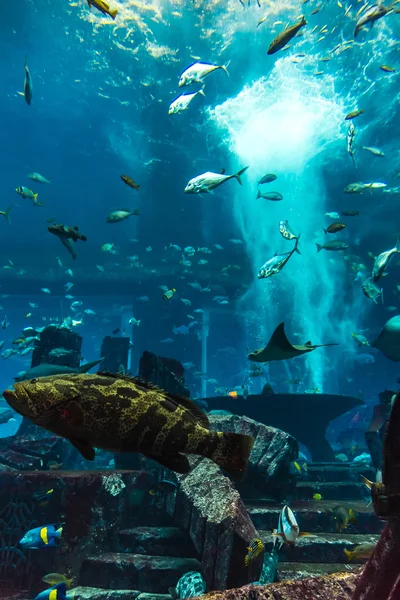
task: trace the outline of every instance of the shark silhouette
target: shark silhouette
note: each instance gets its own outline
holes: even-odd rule
[[[248,359],[252,361],[261,363],[282,360],[287,360],[311,352],[317,348],[322,347],[340,345],[335,343],[314,345],[309,341],[302,345],[292,345],[289,341],[285,333],[284,327],[284,323],[281,323],[275,330],[266,346],[249,354]]]

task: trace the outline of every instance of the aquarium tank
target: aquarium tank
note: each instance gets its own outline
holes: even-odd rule
[[[400,552],[397,506],[400,454],[397,437],[400,346],[400,166],[399,1],[321,0],[16,0],[4,3],[0,25],[1,202],[0,305],[0,600],[182,600],[212,593],[214,598],[313,598],[381,600],[400,598],[393,552]]]

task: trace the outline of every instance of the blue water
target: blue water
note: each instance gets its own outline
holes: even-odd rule
[[[365,298],[355,277],[359,263],[370,273],[374,255],[394,247],[398,225],[398,195],[379,190],[351,196],[342,191],[348,183],[375,181],[398,187],[399,74],[384,73],[379,67],[384,64],[397,67],[398,15],[389,15],[364,32],[343,51],[353,34],[360,3],[309,2],[302,7],[295,1],[243,6],[236,0],[227,3],[113,1],[119,12],[115,22],[79,1],[22,0],[8,4],[0,24],[0,37],[2,210],[12,203],[11,226],[2,218],[0,268],[12,260],[13,268],[0,270],[1,318],[7,315],[10,325],[2,334],[7,349],[26,325],[44,326],[49,320],[73,316],[63,286],[72,280],[74,300],[82,301],[83,324],[76,329],[84,337],[83,356],[87,360],[98,358],[102,338],[121,326],[133,339],[132,372],[144,350],[194,363],[186,377],[193,396],[201,396],[201,342],[201,308],[210,313],[206,376],[219,382],[207,384],[206,393],[214,396],[216,386],[231,389],[246,384],[250,392],[259,392],[267,380],[279,392],[314,390],[375,398],[385,388],[397,389],[398,367],[373,348],[358,347],[351,334],[363,332],[369,340],[375,339],[384,323],[399,312],[399,260],[395,257],[380,284],[385,289],[383,306]],[[262,346],[283,319],[292,342],[339,342],[339,347],[318,350],[306,357],[264,368],[265,377],[248,379],[247,352]],[[229,65],[230,78],[220,69],[206,78],[205,98],[196,97],[185,113],[168,116],[168,106],[181,93],[193,90],[177,87],[181,72],[198,58],[206,62]],[[293,246],[279,235],[279,221],[288,219],[295,233],[301,232],[302,256],[295,254],[281,273],[268,280],[257,280],[258,269],[276,252],[287,252]],[[188,180],[206,171],[233,173],[248,165],[242,187],[233,179],[208,196],[184,195]],[[47,218],[71,226],[77,225],[89,241],[77,243],[78,258],[74,262],[57,238],[47,233]],[[293,39],[289,49],[268,57],[266,51],[274,36],[303,11],[308,21],[302,37]],[[360,210],[360,217],[344,218],[347,228],[336,236],[325,236],[321,228],[330,224],[326,211]],[[1,361],[1,386],[5,387],[30,364],[30,355]],[[268,171],[279,177],[266,188],[283,193],[283,202],[256,200],[257,180]],[[361,107],[366,112],[355,120],[356,167],[346,151],[347,113]],[[188,273],[180,263],[182,252],[164,248],[171,244],[211,248],[212,254],[195,253]],[[122,208],[139,208],[141,215],[113,225],[104,222],[109,211]],[[350,246],[345,252],[316,252],[315,241],[342,239]],[[25,54],[33,80],[33,103],[29,107],[22,97]],[[26,186],[39,193],[40,208],[14,193],[17,186]],[[188,314],[200,322],[187,335],[175,336],[172,328],[189,324]],[[41,185],[26,178],[34,170],[51,179],[51,185]],[[124,185],[119,176],[125,172],[141,185],[138,192]],[[386,155],[378,158],[360,148],[364,145],[380,147]],[[178,289],[171,301],[163,300],[161,286]],[[115,243],[116,256],[100,252],[103,243]],[[125,325],[130,316],[143,320],[138,328]],[[202,293],[188,285],[192,281],[212,290]],[[227,296],[229,304],[218,305],[213,296]],[[359,361],[358,354],[369,354],[374,361]],[[132,266],[127,257],[138,255],[137,266]],[[294,389],[286,381],[302,379]],[[8,434],[15,424],[0,427]],[[190,299],[192,307],[185,306],[180,299]],[[51,296],[40,292],[43,287],[51,289]],[[38,309],[30,309],[28,302],[40,304]],[[318,33],[327,23],[328,35]],[[83,314],[88,307],[97,315]],[[262,15],[268,19],[256,28]],[[309,14],[320,5],[319,14]]]

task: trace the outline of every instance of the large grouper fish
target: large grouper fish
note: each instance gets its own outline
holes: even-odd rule
[[[14,384],[14,389],[6,389],[2,395],[14,410],[34,423],[69,440],[86,460],[95,460],[95,447],[114,452],[139,452],[178,473],[186,473],[191,469],[186,454],[195,454],[209,458],[238,480],[244,477],[254,441],[252,437],[240,434],[210,431],[207,415],[192,401],[187,398],[171,394],[138,379],[125,376],[100,372],[96,374],[65,374],[32,379]]]

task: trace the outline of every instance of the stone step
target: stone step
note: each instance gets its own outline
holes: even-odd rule
[[[124,530],[119,533],[119,539],[122,552],[134,553],[134,554],[158,556],[170,556],[177,557],[184,556],[188,558],[196,558],[197,554],[191,540],[183,531],[178,528],[170,527],[136,527],[136,528]]]
[[[0,456],[1,471],[19,470],[24,471],[38,471],[43,469],[44,464],[41,458],[21,453],[11,449],[1,451]]]
[[[72,596],[73,594],[73,600],[171,600],[170,595],[157,594],[153,593],[146,593],[135,590],[114,590],[80,586],[70,590]]]
[[[159,593],[163,594],[168,593],[168,588],[175,586],[179,578],[188,571],[201,571],[201,565],[199,561],[193,558],[183,558],[159,556],[147,556],[125,553],[108,553],[97,556],[88,557],[84,560],[81,566],[79,580],[79,586],[89,586],[94,583],[101,588],[117,590],[122,589],[140,590],[144,592]]]
[[[352,509],[356,515],[355,523],[349,524],[346,530],[350,533],[369,534],[378,534],[383,530],[384,522],[377,517],[372,506],[362,501],[312,501],[306,502],[294,501],[289,504],[295,514],[301,531],[305,531],[315,533],[321,532],[334,533],[338,533],[338,526],[333,514],[334,508],[339,506],[348,511]],[[251,503],[246,503],[246,508],[257,530],[270,530],[277,528],[280,510],[282,509],[282,504],[277,504],[272,502],[260,503],[253,502]]]
[[[365,466],[357,466],[350,463],[310,463],[307,467],[307,475],[304,481],[311,482],[350,482],[361,483],[361,476],[364,476],[373,481],[375,481],[376,472],[374,468]]]
[[[375,543],[379,540],[379,535],[341,534],[333,534],[321,533],[311,537],[299,538],[294,547],[285,545],[280,552],[280,559],[284,562],[323,563],[349,563],[344,550],[351,550],[358,545],[369,543]],[[271,551],[273,544],[273,538],[268,531],[259,531],[260,536],[264,543],[267,551]],[[351,563],[363,563],[367,561],[363,559],[356,559]]]
[[[368,503],[371,499],[371,492],[363,482],[327,482],[323,483],[315,482],[302,481],[297,483],[295,493],[297,498],[301,500],[309,500],[313,499],[314,494],[321,494],[322,498],[326,500],[336,500],[340,501],[349,500],[366,500]]]
[[[309,563],[287,562],[279,562],[278,567],[277,574],[280,581],[287,580],[296,580],[308,577],[316,577],[318,576],[341,572],[358,572],[360,568],[360,564],[326,563]]]

